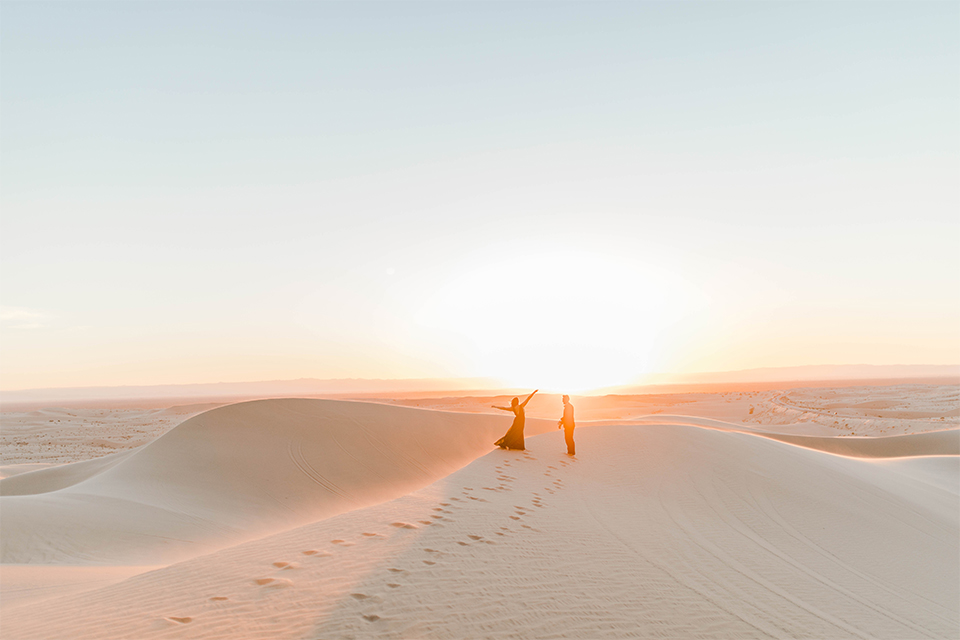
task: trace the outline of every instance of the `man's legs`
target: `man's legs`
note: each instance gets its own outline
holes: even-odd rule
[[[570,455],[575,455],[575,445],[573,437],[574,428],[565,428],[564,431],[565,439],[567,447],[567,453]]]

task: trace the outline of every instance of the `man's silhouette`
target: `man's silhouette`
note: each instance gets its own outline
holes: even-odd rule
[[[567,454],[572,456],[575,455],[575,445],[573,435],[575,426],[574,417],[574,406],[570,403],[568,395],[562,395],[563,408],[563,416],[558,422],[558,428],[563,428],[567,447]]]

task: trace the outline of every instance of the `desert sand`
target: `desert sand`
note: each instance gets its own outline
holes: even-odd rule
[[[584,638],[687,637],[956,638],[960,632],[960,405],[956,385],[916,385],[573,398],[578,410],[577,457],[565,456],[557,396],[536,396],[528,408],[526,452],[496,450],[490,444],[508,428],[511,416],[488,409],[503,397],[417,398],[371,401],[279,399],[166,410],[68,408],[4,414],[0,492],[0,635],[4,638]]]

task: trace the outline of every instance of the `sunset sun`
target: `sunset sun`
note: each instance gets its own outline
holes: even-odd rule
[[[460,336],[477,371],[516,386],[578,392],[628,382],[648,372],[663,332],[691,311],[699,298],[697,292],[672,273],[634,260],[580,250],[535,248],[513,256],[504,249],[484,262],[470,264],[452,275],[420,311],[419,319],[423,326]]]

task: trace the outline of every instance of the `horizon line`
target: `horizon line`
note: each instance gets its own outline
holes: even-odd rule
[[[307,377],[255,380],[163,383],[120,385],[101,385],[0,389],[0,394],[72,391],[119,390],[196,387],[204,387],[304,383],[431,383],[435,385],[446,382],[460,384],[448,390],[498,390],[527,388],[508,384],[502,380],[491,376],[457,376],[451,377],[369,378],[357,377],[327,378]],[[887,369],[905,368],[916,369],[932,369],[942,371],[937,373],[905,375],[879,375],[875,379],[894,379],[906,377],[937,378],[960,376],[960,363],[952,364],[827,364],[764,367],[719,371],[710,371],[679,373],[661,372],[646,374],[633,381],[612,385],[603,385],[589,391],[597,391],[607,389],[684,384],[710,384],[707,378],[757,373],[774,374],[816,369]],[[770,382],[781,381],[862,379],[864,375],[854,375],[852,371],[850,375],[833,378],[780,378],[724,380],[717,380],[716,383],[743,382]],[[468,382],[481,384],[470,388],[462,385]],[[865,376],[869,380],[875,376]]]

